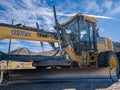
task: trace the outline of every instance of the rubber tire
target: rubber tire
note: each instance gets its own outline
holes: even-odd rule
[[[116,52],[116,55],[118,59],[119,65],[119,74],[120,72],[120,52]]]
[[[113,56],[116,58],[116,61],[118,65],[117,66],[117,72],[116,73],[118,77],[119,73],[119,62],[117,57],[115,53],[111,51],[107,51],[99,53],[98,58],[98,67],[106,67],[110,66],[110,57]]]

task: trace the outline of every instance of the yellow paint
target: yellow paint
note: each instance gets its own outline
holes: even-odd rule
[[[113,56],[111,56],[110,59],[110,67],[113,72],[116,72],[117,68],[117,62],[115,57]]]
[[[36,67],[33,67],[31,62],[19,62],[13,61],[9,61],[8,65],[8,69],[34,69]]]
[[[113,43],[110,39],[106,38],[105,39],[105,43],[97,43],[98,52],[107,51],[114,51],[114,48]]]
[[[47,37],[37,36],[37,34],[38,32],[26,30],[13,28],[2,26],[0,26],[0,39],[16,39],[29,40],[39,41],[48,42],[57,42],[57,41],[53,36],[52,38],[49,34]],[[22,36],[16,35],[12,35],[11,31],[12,33],[12,30],[18,30],[22,32],[32,33],[31,34],[31,36],[29,37]]]
[[[77,14],[73,16],[69,19],[61,24],[63,26],[67,24],[76,18],[82,15],[83,14]],[[88,21],[95,23],[99,22],[98,21],[98,20],[92,17],[84,15],[82,16],[85,16],[85,20]]]
[[[42,36],[38,36],[38,33],[42,33],[43,32],[38,32],[34,31],[26,30],[14,28],[4,26],[0,26],[0,40],[5,39],[14,39],[29,40],[37,41],[48,42],[58,42],[58,40],[54,38],[54,37],[49,34],[45,33],[46,34],[48,35],[46,37]],[[88,56],[89,58],[92,56],[89,56],[89,52],[84,52],[84,54],[83,55],[79,55],[79,56],[75,54],[74,50],[73,50],[72,46],[69,45],[64,48],[66,52],[70,57],[72,60],[78,62],[78,63],[81,68],[83,59],[87,61]],[[105,39],[105,43],[97,43],[98,52],[94,52],[95,61],[97,61],[97,57],[99,53],[99,52],[112,50],[113,52],[114,50],[112,41],[107,38]],[[29,36],[15,35],[12,34],[12,30],[17,30],[21,32],[25,32],[30,34]],[[76,14],[76,15],[72,17],[68,20],[65,22],[61,24],[63,26],[70,22],[76,18],[82,15],[80,14]],[[99,22],[98,21],[98,20],[92,17],[86,16],[85,15],[85,20],[95,23]],[[11,65],[11,66],[16,67],[17,67],[16,64],[16,62],[13,62]],[[89,64],[92,62],[91,60]],[[25,68],[28,66],[24,66]],[[88,65],[87,63],[86,65]]]

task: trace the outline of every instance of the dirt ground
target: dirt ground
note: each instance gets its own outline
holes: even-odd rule
[[[120,82],[59,82],[55,83],[51,82],[52,83],[43,83],[29,84],[18,84],[14,85],[2,86],[1,85],[0,90],[120,90]]]

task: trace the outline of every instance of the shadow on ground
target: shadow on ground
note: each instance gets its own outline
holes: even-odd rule
[[[103,89],[104,89],[109,87],[113,84],[117,82],[112,83],[114,82],[61,82],[55,83],[51,82],[53,83],[43,83],[29,84],[20,84],[14,85],[2,86],[1,85],[0,90],[92,90],[99,89],[97,90],[101,89],[100,90]]]

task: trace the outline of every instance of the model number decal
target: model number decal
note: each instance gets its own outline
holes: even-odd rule
[[[31,33],[23,31],[17,30],[13,30],[11,31],[12,35],[22,36],[27,37],[31,37]]]

